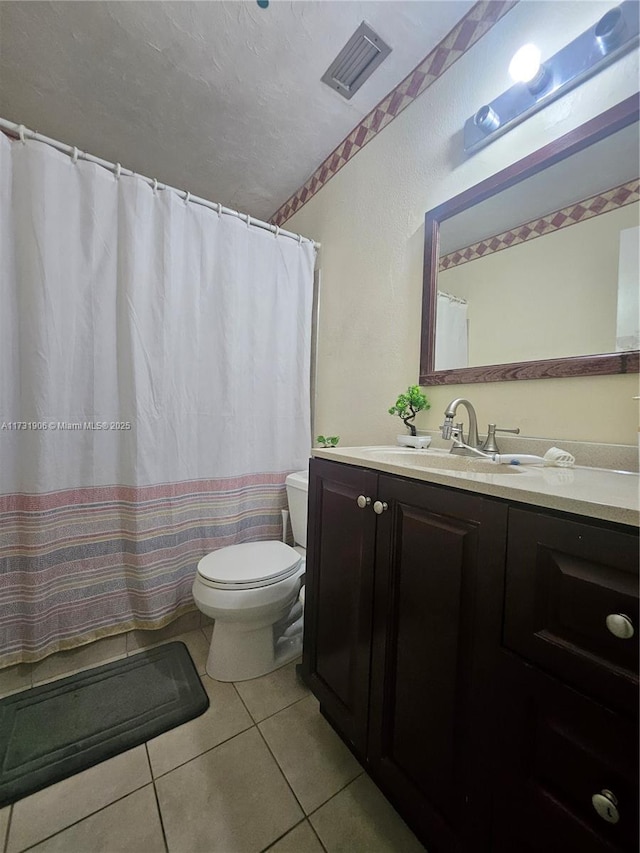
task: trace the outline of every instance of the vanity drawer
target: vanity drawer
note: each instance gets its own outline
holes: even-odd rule
[[[509,682],[509,693],[499,710],[502,751],[494,807],[494,843],[491,848],[497,853],[574,853],[635,853],[638,849],[638,826],[637,727],[631,720],[583,696],[527,664],[514,662]]]
[[[633,712],[637,705],[638,669],[638,537],[634,532],[584,524],[524,510],[510,510],[503,642],[505,646],[582,691],[603,701],[606,705]],[[607,617],[622,615],[627,619],[616,618],[612,627],[619,634],[633,626],[633,636],[616,636],[607,625]]]

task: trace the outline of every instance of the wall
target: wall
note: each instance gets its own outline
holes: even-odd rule
[[[537,238],[450,268],[439,273],[438,288],[468,301],[469,337],[469,366],[484,365],[512,361],[615,352],[618,292],[618,262],[620,250],[620,231],[637,226],[639,204],[635,203],[549,233]]]
[[[507,68],[513,53],[526,41],[535,41],[547,57],[595,22],[614,2],[534,2],[522,0],[499,23],[338,172],[284,227],[323,242],[319,263],[322,271],[317,379],[316,433],[340,434],[343,446],[392,442],[401,423],[386,413],[400,391],[418,380],[424,227],[425,212],[635,93],[638,88],[638,54],[629,54],[470,158],[462,153],[462,128],[466,118],[510,85]],[[529,436],[635,444],[638,423],[637,406],[631,399],[639,390],[636,376],[607,377],[542,380],[436,387],[425,389],[433,408],[419,416],[419,427],[437,429],[447,403],[455,396],[467,396],[475,403],[481,425],[489,421],[516,427]]]

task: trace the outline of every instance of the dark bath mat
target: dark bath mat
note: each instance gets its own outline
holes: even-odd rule
[[[4,806],[38,790],[127,750],[202,714],[209,707],[209,701],[186,646],[180,642],[173,642],[8,697],[0,701],[0,806]]]

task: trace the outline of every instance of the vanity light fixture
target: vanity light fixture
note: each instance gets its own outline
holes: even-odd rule
[[[541,63],[541,51],[533,44],[526,44],[516,52],[509,66],[509,73],[514,82],[526,83],[529,90],[533,93],[541,92],[549,81],[550,75],[546,65]]]
[[[627,0],[607,12],[591,27],[547,60],[541,63],[541,52],[534,44],[526,44],[516,52],[509,66],[509,73],[515,82],[513,86],[488,104],[484,105],[466,121],[464,128],[464,151],[469,154],[483,147],[510,129],[637,46],[640,34],[639,7],[637,0]]]

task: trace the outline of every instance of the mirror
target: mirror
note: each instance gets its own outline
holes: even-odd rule
[[[426,214],[422,342],[420,383],[427,385],[634,372],[638,372],[640,219],[638,97],[633,97]]]

